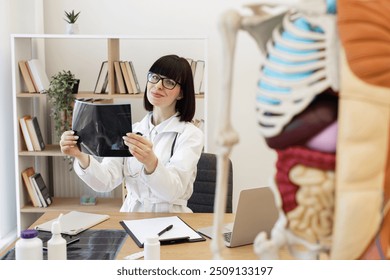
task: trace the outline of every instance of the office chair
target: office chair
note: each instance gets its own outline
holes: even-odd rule
[[[215,154],[207,153],[202,153],[199,161],[197,167],[197,176],[194,183],[194,188],[193,193],[191,197],[188,201],[188,207],[195,213],[214,213],[214,202],[216,186],[216,181],[217,169],[216,171],[217,158]],[[233,175],[232,162],[230,161],[228,180],[228,188],[226,208],[226,213],[232,213],[232,203],[233,181]]]

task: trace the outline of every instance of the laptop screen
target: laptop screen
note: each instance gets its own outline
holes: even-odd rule
[[[231,237],[229,244],[225,243],[228,247],[233,247],[251,244],[253,243],[256,236],[261,232],[266,232],[269,237],[273,227],[279,216],[279,210],[277,206],[273,192],[270,187],[260,187],[258,188],[244,189],[240,192],[237,207],[235,214],[234,222],[229,224],[225,224],[221,232],[225,234],[229,233]],[[198,232],[212,239],[213,226],[198,229]]]

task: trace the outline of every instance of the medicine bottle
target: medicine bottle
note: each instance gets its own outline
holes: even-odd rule
[[[147,260],[160,260],[160,242],[158,236],[153,236],[155,237],[147,237],[145,242],[144,245],[144,259]]]
[[[25,230],[21,232],[21,236],[19,240],[15,243],[15,260],[43,260],[43,244],[42,240],[38,236],[38,231],[34,229],[28,229],[30,230]]]
[[[67,258],[67,253],[66,240],[62,237],[61,233],[61,229],[60,222],[57,220],[52,223],[52,229],[51,227],[52,235],[51,239],[47,242],[48,248],[48,260],[66,260]]]

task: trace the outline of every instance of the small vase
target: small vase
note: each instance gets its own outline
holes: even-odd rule
[[[75,94],[79,93],[78,92],[80,81],[80,79],[76,79],[76,83],[74,85],[72,89],[72,93]]]
[[[66,27],[66,33],[69,34],[77,34],[79,33],[79,29],[78,24],[67,24]]]

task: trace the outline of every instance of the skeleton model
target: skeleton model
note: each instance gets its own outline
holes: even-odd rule
[[[390,7],[386,1],[366,1],[338,0],[336,14],[336,0],[281,0],[277,1],[261,1],[256,5],[247,6],[253,11],[251,16],[244,17],[234,10],[223,14],[220,26],[224,41],[224,78],[222,88],[224,95],[221,111],[221,123],[217,145],[221,147],[218,157],[218,174],[212,250],[215,259],[219,259],[223,244],[219,234],[222,228],[227,182],[228,159],[232,148],[238,141],[238,136],[230,124],[230,101],[232,93],[232,75],[236,37],[239,30],[247,31],[255,40],[264,58],[262,62],[257,85],[256,104],[259,128],[269,147],[276,150],[278,157],[273,187],[280,214],[270,236],[263,232],[258,235],[254,244],[255,253],[262,259],[278,259],[281,247],[287,247],[294,257],[304,259],[328,258],[332,259],[389,258],[386,251],[389,247],[390,229],[387,200],[389,196],[387,167],[390,115],[390,66],[375,59],[379,55],[389,63],[390,51],[383,46],[377,54],[370,42],[377,42],[379,38],[385,42],[390,36],[388,26]],[[366,43],[364,52],[361,51],[361,39]],[[360,33],[356,28],[356,23],[364,27]],[[367,71],[362,70],[363,63]]]

